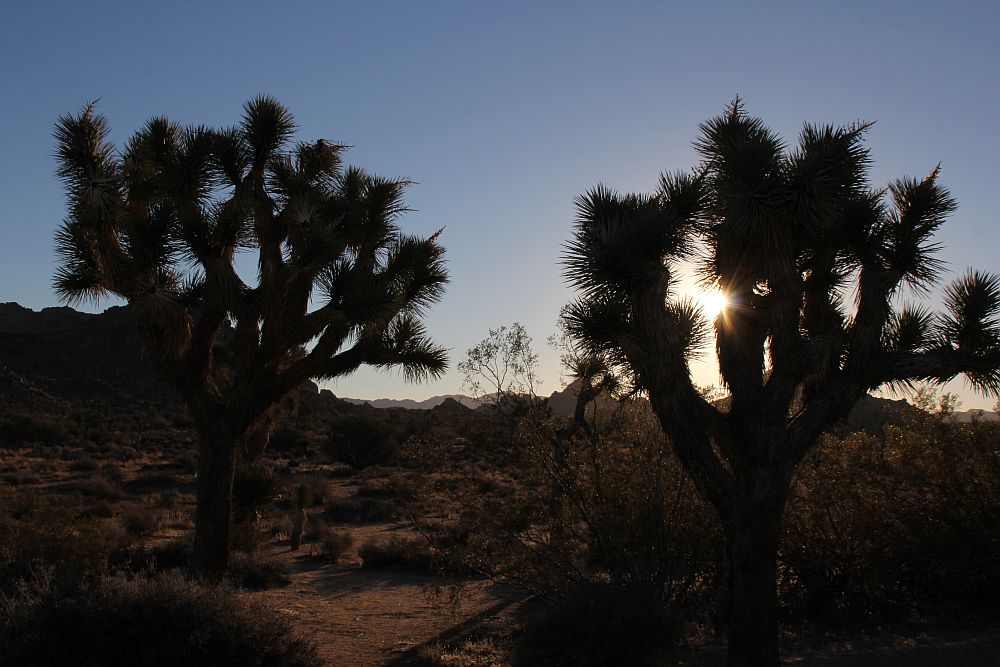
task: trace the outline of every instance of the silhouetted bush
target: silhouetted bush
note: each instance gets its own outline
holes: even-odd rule
[[[298,507],[301,500],[301,506],[306,507],[319,506],[325,502],[329,489],[329,481],[320,475],[311,474],[293,477],[289,481],[289,485],[295,492],[286,493],[283,497],[283,505],[287,507]]]
[[[122,493],[120,488],[102,477],[97,477],[90,479],[83,479],[70,482],[63,487],[64,490],[74,492],[83,496],[97,499],[110,500],[118,499],[122,497]]]
[[[135,538],[148,536],[155,532],[159,525],[159,520],[156,514],[152,510],[142,507],[132,507],[121,513],[119,518],[126,533],[131,537]]]
[[[100,518],[112,518],[116,513],[114,506],[106,500],[95,500],[86,510],[89,515]]]
[[[391,499],[355,497],[330,501],[325,505],[324,518],[334,523],[361,523],[390,521],[396,519],[399,513],[395,504]]]
[[[0,418],[0,445],[15,446],[38,442],[48,445],[57,445],[66,441],[69,436],[69,431],[63,420],[54,416],[23,414],[25,415],[10,415]]]
[[[231,539],[233,547],[243,551],[250,552],[257,548],[265,537],[259,524],[262,512],[280,499],[285,487],[284,482],[269,469],[260,465],[253,466],[241,465],[235,471],[233,487],[233,528]]]
[[[108,462],[100,466],[101,476],[113,484],[120,486],[124,484],[126,478],[125,473],[121,465],[112,462]]]
[[[325,446],[326,453],[333,459],[347,464],[356,470],[376,465],[385,465],[393,462],[398,455],[400,447],[398,438],[387,426],[375,420],[358,415],[348,415],[341,417],[330,425],[328,442]]]
[[[433,573],[439,570],[437,559],[427,540],[421,537],[405,537],[397,535],[393,535],[385,539],[372,539],[365,542],[359,547],[358,554],[365,568],[373,569],[384,568],[394,568],[423,573]]]
[[[267,451],[272,454],[279,453],[289,455],[304,456],[308,451],[310,444],[310,439],[306,433],[298,429],[284,426],[275,429],[270,435],[267,447]]]
[[[631,589],[593,582],[570,589],[553,602],[537,610],[526,618],[524,635],[518,648],[518,663],[535,665],[608,667],[622,665],[637,666],[666,664],[663,658],[677,642],[679,627],[678,618],[669,612],[662,599],[651,594],[648,588]]]
[[[153,577],[142,576],[130,579],[122,576],[104,579],[82,590],[78,596],[68,598],[46,595],[9,607],[0,632],[0,652],[7,664],[28,667],[121,667],[141,665],[145,667],[219,667],[253,665],[273,667],[318,667],[322,663],[312,643],[296,632],[289,619],[261,604],[219,586],[205,586],[170,574]]]
[[[155,544],[143,544],[118,555],[116,565],[119,569],[137,572],[163,572],[173,570],[189,571],[192,561],[193,539],[187,536]]]
[[[0,479],[3,483],[12,486],[34,486],[42,483],[42,479],[37,475],[26,472],[5,473]]]
[[[267,556],[258,551],[250,554],[236,552],[231,555],[229,565],[228,574],[230,579],[235,585],[252,590],[263,590],[275,587],[288,585],[291,580],[290,576],[291,570],[287,563]]]
[[[105,572],[112,555],[124,546],[124,536],[104,526],[98,518],[88,514],[80,503],[62,496],[55,496],[31,492],[21,492],[0,498],[0,593],[10,592],[21,581],[30,580],[34,574],[46,570],[52,571],[52,586],[59,590],[70,590],[75,588],[87,577]]]
[[[345,532],[327,528],[322,530],[318,535],[317,542],[313,549],[314,555],[330,562],[335,563],[349,551],[354,542],[353,538],[350,534]]]
[[[139,472],[134,479],[127,482],[124,487],[127,492],[139,494],[152,492],[173,487],[177,484],[177,479],[175,475],[169,471],[156,469],[147,469]]]
[[[888,426],[882,439],[859,433],[840,438],[829,436],[802,466],[789,507],[781,552],[783,600],[792,613],[830,625],[851,625],[909,619],[913,617],[956,618],[997,604],[990,592],[1000,588],[1000,471],[1000,427],[987,423],[950,423],[947,410],[935,414],[923,413],[903,427]]]
[[[69,470],[75,472],[92,472],[98,470],[99,467],[98,462],[91,458],[85,458],[83,459],[79,459],[70,463],[68,467]]]
[[[632,591],[643,590],[669,607],[704,608],[714,597],[720,569],[720,536],[710,508],[699,499],[687,476],[675,460],[657,423],[638,406],[608,419],[589,439],[582,432],[560,444],[564,451],[556,452],[559,424],[538,423],[522,432],[530,465],[520,474],[516,483],[508,477],[485,471],[469,471],[462,477],[460,526],[465,535],[463,545],[454,530],[443,538],[442,551],[454,551],[472,569],[531,591],[544,599],[556,599],[586,583],[603,583]],[[440,528],[433,533],[436,542],[441,539]]]

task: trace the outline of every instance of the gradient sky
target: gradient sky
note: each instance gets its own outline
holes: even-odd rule
[[[737,94],[774,129],[793,141],[804,121],[843,124],[860,119],[878,121],[869,136],[876,184],[904,175],[923,176],[941,161],[943,182],[959,201],[960,209],[938,237],[953,276],[970,266],[1000,271],[1000,237],[993,206],[1000,177],[1000,141],[996,121],[1000,89],[1000,2],[679,3],[675,2],[165,2],[5,3],[0,11],[0,75],[6,100],[0,107],[0,299],[36,308],[52,306],[53,233],[64,213],[64,199],[54,173],[52,127],[57,118],[98,97],[119,144],[152,115],[218,126],[237,122],[243,101],[261,92],[275,95],[295,113],[302,139],[328,138],[355,146],[347,159],[371,171],[415,180],[407,201],[416,210],[401,221],[409,231],[428,235],[443,225],[452,279],[447,295],[426,320],[431,333],[452,350],[452,368],[491,326],[523,321],[542,356],[543,393],[559,388],[558,359],[545,345],[561,305],[572,298],[559,273],[561,246],[570,235],[574,197],[600,181],[621,190],[650,191],[661,171],[691,168],[697,124],[716,114]],[[453,370],[439,382],[411,387],[393,373],[361,372],[330,387],[344,397],[420,397],[460,391],[461,377]],[[712,362],[707,358],[694,366],[700,384],[718,382]],[[975,397],[956,383],[965,407],[990,407],[994,400]]]

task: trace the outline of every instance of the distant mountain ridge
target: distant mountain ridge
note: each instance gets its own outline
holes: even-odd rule
[[[129,307],[112,307],[99,314],[84,313],[63,306],[34,311],[15,303],[0,303],[0,404],[45,410],[62,405],[64,401],[97,400],[122,404],[151,403],[180,405],[178,397],[143,357],[142,345]],[[384,398],[371,400],[338,397],[307,382],[301,390],[301,398],[315,410],[346,409],[344,403],[381,409],[436,410],[447,412],[460,412],[464,409],[475,410],[481,406],[475,399],[461,394],[444,394],[421,400]],[[883,424],[904,424],[908,412],[916,409],[904,401],[867,397],[857,405],[845,425],[850,430],[880,431]],[[551,394],[547,400],[553,416],[572,416],[576,401],[574,384]],[[949,419],[959,423],[977,419],[996,421],[1000,418],[995,412],[974,409],[955,413]],[[603,396],[598,401],[598,410],[614,407],[614,400]]]
[[[380,409],[390,409],[397,408],[417,410],[429,410],[439,406],[449,399],[455,401],[463,406],[474,410],[480,406],[479,402],[473,398],[459,394],[448,394],[444,395],[438,395],[419,401],[411,399],[392,399],[388,398],[372,399],[360,399],[340,396],[340,400],[357,405],[367,404]]]

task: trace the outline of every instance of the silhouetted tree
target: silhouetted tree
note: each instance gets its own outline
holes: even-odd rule
[[[447,278],[437,234],[425,240],[399,232],[406,181],[381,178],[341,164],[345,147],[322,140],[287,147],[295,128],[291,113],[272,98],[261,96],[246,103],[240,124],[229,129],[184,128],[163,118],[152,118],[119,152],[108,140],[109,124],[89,106],[79,114],[62,117],[56,127],[58,174],[67,191],[69,214],[55,237],[61,264],[53,283],[61,301],[72,303],[113,295],[130,303],[147,353],[182,397],[200,433],[194,563],[200,573],[216,576],[227,566],[235,454],[267,421],[272,408],[309,378],[328,379],[351,373],[363,364],[402,368],[407,380],[439,375],[446,366],[445,350],[431,343],[418,319],[423,310],[441,297]],[[256,250],[257,280],[249,286],[237,271],[236,258],[240,250]]]
[[[565,256],[565,276],[582,294],[566,315],[570,332],[596,353],[611,355],[644,389],[675,453],[701,493],[718,511],[725,531],[730,572],[729,663],[733,665],[778,664],[776,562],[783,513],[794,470],[825,429],[845,416],[867,391],[919,381],[942,383],[962,373],[982,393],[1000,394],[1000,278],[972,270],[945,290],[946,314],[934,315],[921,306],[899,304],[904,285],[919,296],[935,283],[942,267],[933,235],[957,206],[934,171],[920,181],[904,177],[883,190],[872,190],[868,181],[869,154],[862,142],[869,125],[842,127],[805,125],[796,148],[790,150],[761,120],[747,115],[738,99],[724,114],[701,125],[696,148],[704,160],[694,174],[663,175],[655,195],[620,195],[600,185],[577,200],[578,217]],[[730,305],[714,320],[714,332],[720,372],[732,399],[726,412],[703,399],[693,381],[688,363],[711,330],[696,308],[676,301],[673,290],[677,264],[701,251],[703,280],[725,291]],[[856,280],[853,304],[841,298]]]
[[[507,414],[518,412],[521,408],[534,406],[537,401],[536,391],[538,382],[536,376],[538,357],[531,347],[532,340],[523,324],[516,322],[511,325],[489,330],[488,336],[467,351],[465,360],[458,363],[458,369],[463,375],[463,385],[471,391],[476,399],[501,413]]]

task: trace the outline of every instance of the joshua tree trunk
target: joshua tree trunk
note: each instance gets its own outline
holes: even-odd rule
[[[740,508],[724,525],[729,570],[728,649],[728,666],[733,667],[773,667],[779,663],[777,594],[776,587],[776,563],[782,512],[784,503],[783,499]]]
[[[196,486],[197,504],[193,561],[195,571],[200,575],[215,579],[222,577],[228,563],[232,508],[232,491],[235,467],[235,456],[241,438],[223,424],[214,424],[201,430],[201,445],[199,455]]]
[[[306,522],[306,515],[304,509],[300,507],[297,511],[294,518],[293,528],[290,537],[290,549],[295,552],[299,549]]]

